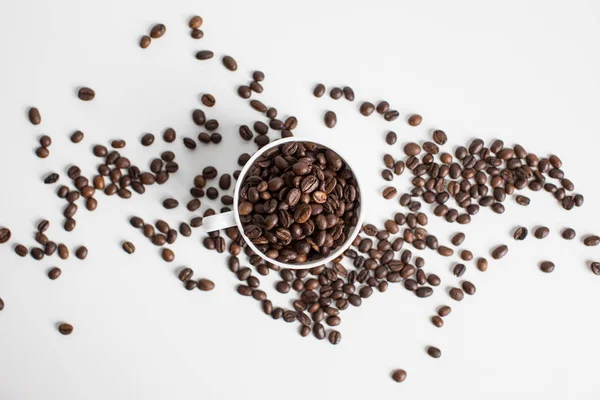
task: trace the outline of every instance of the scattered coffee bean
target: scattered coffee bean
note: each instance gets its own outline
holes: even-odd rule
[[[341,89],[337,87],[333,87],[330,91],[330,96],[331,98],[336,100],[342,97],[343,93],[342,89]]]
[[[334,111],[327,111],[325,114],[324,119],[325,123],[328,128],[334,128],[337,122],[337,117]]]
[[[444,323],[441,317],[436,315],[431,318],[432,324],[437,327],[440,328],[442,327]]]
[[[204,51],[198,51],[196,54],[196,59],[201,60],[207,60],[213,58],[214,54],[212,51],[206,50],[202,50]]]
[[[524,206],[526,206],[530,204],[530,200],[528,197],[521,195],[519,195],[515,197],[517,204]]]
[[[203,94],[201,98],[202,103],[207,107],[212,107],[216,104],[216,100],[213,95],[209,94]]]
[[[196,15],[191,18],[189,22],[189,27],[193,29],[198,29],[202,26],[203,22],[203,21],[202,17]]]
[[[454,246],[460,246],[463,242],[465,240],[466,236],[464,233],[460,232],[457,232],[451,239],[451,241]]]
[[[48,157],[50,153],[48,149],[45,147],[40,147],[36,149],[36,155],[40,158],[46,158]]]
[[[76,131],[71,135],[70,139],[72,142],[73,143],[79,143],[83,140],[84,136],[84,133],[80,131]]]
[[[500,259],[504,257],[508,252],[508,247],[505,245],[500,245],[493,249],[491,254],[494,259]]]
[[[436,347],[432,346],[429,346],[427,349],[427,353],[433,358],[440,358],[441,356],[441,350]]]
[[[592,272],[596,275],[600,275],[600,263],[598,262],[592,262],[591,264],[591,268]]]
[[[457,263],[453,269],[453,274],[458,277],[461,277],[466,271],[466,266],[463,264],[459,263],[458,265]]]
[[[28,114],[30,122],[34,125],[39,125],[41,122],[41,115],[38,109],[34,107],[33,107],[29,109],[29,113]]]
[[[54,280],[55,280],[60,276],[62,272],[60,268],[56,267],[55,267],[48,271],[48,275],[49,279]]]
[[[165,25],[161,24],[157,24],[153,26],[150,33],[151,38],[156,39],[161,37],[166,33],[166,29]]]
[[[396,382],[400,383],[404,381],[406,378],[407,374],[405,370],[401,369],[396,369],[392,374],[392,379]]]
[[[73,332],[73,328],[74,329],[72,325],[67,323],[63,323],[59,325],[58,330],[62,335],[69,335]]]
[[[451,288],[449,292],[450,297],[454,300],[457,301],[462,301],[464,297],[464,291],[458,288]]]
[[[549,230],[547,227],[543,226],[537,228],[534,233],[534,236],[539,239],[542,239],[548,236],[549,232]]]
[[[451,312],[451,307],[447,306],[443,306],[438,309],[438,314],[440,317],[444,317],[448,316]]]
[[[20,245],[15,246],[15,253],[21,257],[25,257],[29,252],[28,250],[25,246],[18,244]]]
[[[331,344],[336,345],[340,343],[341,341],[341,333],[335,330],[332,330],[329,334],[329,341]]]
[[[553,272],[553,271],[555,267],[554,263],[553,263],[549,261],[544,261],[540,263],[540,269],[542,272],[549,273]]]
[[[422,121],[422,117],[420,115],[416,114],[410,116],[408,120],[409,125],[414,126],[412,127],[420,125]]]
[[[230,56],[224,56],[222,60],[223,65],[229,70],[232,71],[236,71],[238,67],[237,64],[237,62]]]
[[[144,49],[148,47],[151,43],[151,39],[149,36],[145,35],[141,37],[140,42],[140,47]]]
[[[197,286],[199,290],[204,291],[209,291],[213,290],[215,286],[214,282],[208,279],[200,279],[198,282]]]
[[[78,94],[79,99],[83,100],[84,101],[90,101],[94,99],[95,97],[95,92],[91,88],[85,87],[83,87],[79,89]]]
[[[325,86],[322,84],[320,83],[316,85],[313,91],[313,95],[318,98],[322,97],[325,92]]]
[[[476,290],[475,285],[468,281],[465,281],[462,283],[462,287],[465,293],[469,294],[467,295],[471,295],[475,294]]]
[[[170,198],[168,198],[163,201],[163,207],[167,209],[173,209],[177,207],[178,207],[179,203],[176,199]]]
[[[600,237],[596,235],[589,235],[585,237],[584,236],[583,242],[585,246],[591,247],[596,246],[599,244],[600,244]]]
[[[399,112],[395,110],[391,110],[384,113],[384,119],[387,121],[391,121],[389,122],[396,120],[399,116]]]
[[[368,102],[363,102],[360,107],[360,112],[363,116],[367,116],[371,115],[374,111],[375,110],[375,106],[372,103]]]
[[[10,229],[6,228],[0,228],[0,244],[3,244],[9,241],[12,235]]]
[[[76,251],[76,257],[80,259],[80,260],[84,260],[87,257],[88,253],[88,249],[84,246],[80,246]]]
[[[562,231],[561,236],[566,240],[571,240],[575,238],[576,237],[576,233],[574,229],[570,228],[567,228]]]
[[[163,136],[163,140],[168,143],[171,143],[175,141],[176,137],[176,133],[174,129],[172,128],[168,128],[164,131]]]
[[[167,262],[171,262],[174,260],[175,256],[173,251],[167,248],[163,248],[162,251],[162,256],[163,260]]]
[[[528,229],[525,227],[518,227],[515,231],[513,235],[514,239],[519,241],[523,240],[527,237],[528,233]]]
[[[382,195],[384,199],[391,199],[396,196],[397,192],[397,189],[394,187],[388,186],[383,190]]]
[[[52,184],[56,183],[59,179],[59,175],[55,173],[51,173],[44,179],[44,183],[47,184]]]
[[[191,37],[194,39],[200,39],[202,38],[204,34],[202,30],[198,29],[193,29],[191,32]]]
[[[131,254],[135,252],[135,247],[132,242],[125,241],[122,246],[124,251],[129,254]]]

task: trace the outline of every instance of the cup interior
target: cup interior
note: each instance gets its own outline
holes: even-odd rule
[[[237,227],[247,245],[258,255],[266,261],[283,268],[292,269],[309,269],[329,262],[343,253],[351,244],[360,231],[362,226],[364,213],[362,208],[364,207],[360,181],[356,171],[348,161],[333,147],[326,143],[319,141],[306,140],[295,137],[291,137],[277,140],[266,145],[254,153],[242,169],[238,177],[234,191],[234,199],[233,210]],[[239,193],[245,178],[250,168],[259,157],[271,148],[287,143],[288,142],[310,142],[329,149],[338,154],[346,165],[353,173],[357,183],[356,187],[361,203],[359,208],[358,219],[356,224],[349,233],[345,242],[327,256],[321,259],[312,260],[302,263],[286,263],[270,258],[258,249],[254,243],[244,234],[244,230],[238,210],[239,202]]]

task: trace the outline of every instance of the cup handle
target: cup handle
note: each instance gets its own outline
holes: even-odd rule
[[[217,214],[203,218],[203,229],[207,232],[211,232],[231,227],[236,225],[235,215],[235,211],[231,211],[223,213]]]

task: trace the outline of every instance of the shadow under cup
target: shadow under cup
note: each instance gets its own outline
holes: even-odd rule
[[[233,226],[237,226],[242,237],[247,245],[258,255],[266,261],[282,268],[295,269],[305,269],[312,268],[327,263],[341,255],[352,243],[357,235],[360,231],[363,221],[362,202],[362,198],[359,179],[355,171],[347,161],[332,146],[312,141],[308,141],[293,137],[276,140],[263,147],[253,154],[243,168],[237,180],[234,191],[234,198],[233,211],[228,212],[205,217],[203,221],[203,228],[206,233],[228,228]],[[249,172],[254,164],[258,160],[271,149],[281,146],[289,142],[308,143],[314,144],[321,148],[331,150],[339,156],[346,168],[351,171],[356,182],[356,198],[359,206],[352,209],[357,214],[356,225],[353,225],[346,235],[346,240],[336,248],[330,252],[328,256],[319,258],[311,259],[301,263],[293,263],[283,262],[269,257],[260,250],[245,234],[243,225],[238,211],[240,192]]]

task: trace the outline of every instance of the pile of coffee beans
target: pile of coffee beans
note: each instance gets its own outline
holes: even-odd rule
[[[310,142],[291,141],[284,144],[272,147],[262,154],[249,169],[240,188],[238,210],[244,230],[244,235],[263,253],[271,259],[287,263],[296,264],[325,258],[334,250],[344,244],[357,223],[360,212],[360,194],[353,172],[339,155],[330,149]]]
[[[242,183],[238,201],[238,209],[244,230],[243,234],[235,227],[209,233],[201,240],[206,249],[228,254],[227,266],[240,282],[235,289],[239,294],[256,300],[265,314],[276,320],[298,324],[300,335],[328,341],[334,345],[341,344],[342,311],[361,305],[376,292],[384,293],[394,282],[419,298],[431,297],[443,281],[438,275],[427,271],[425,258],[416,253],[423,251],[434,251],[448,259],[452,273],[459,280],[444,293],[454,302],[468,301],[476,292],[476,284],[463,278],[469,273],[467,264],[474,259],[478,271],[487,271],[489,264],[486,258],[465,248],[453,250],[465,243],[466,235],[457,231],[446,246],[427,228],[429,217],[421,202],[432,205],[432,214],[451,222],[466,224],[485,206],[500,214],[505,212],[503,201],[512,194],[518,205],[529,206],[532,200],[516,191],[527,189],[551,193],[566,210],[583,205],[583,196],[574,192],[575,186],[563,173],[561,160],[555,155],[541,158],[518,145],[507,146],[500,140],[491,141],[487,147],[481,138],[456,148],[453,155],[440,149],[449,141],[445,131],[434,130],[431,141],[401,143],[405,157],[398,159],[386,153],[381,177],[388,183],[406,171],[412,174],[410,193],[401,193],[391,184],[382,191],[384,199],[398,198],[399,205],[409,211],[393,213],[381,226],[365,223],[349,248],[331,262],[309,269],[285,269],[264,260],[247,243],[245,237],[263,254],[274,260],[295,264],[324,258],[343,244],[356,226],[361,207],[360,193],[353,173],[338,154],[313,142],[291,141],[270,148],[250,167]],[[92,152],[100,161],[96,173],[86,178],[79,167],[71,165],[65,169],[70,182],[58,187],[57,195],[65,200],[63,228],[70,233],[76,226],[77,201],[82,200],[90,212],[98,207],[98,193],[128,199],[138,197],[155,184],[163,186],[179,169],[174,151],[165,151],[149,161],[148,172],[135,165],[123,154],[128,145],[122,138],[93,146]],[[164,208],[175,214],[183,203],[189,212],[196,213],[188,220],[171,225],[159,217],[150,224],[137,216],[130,217],[130,224],[159,248],[164,262],[174,262],[176,255],[165,245],[172,244],[180,237],[191,237],[193,228],[202,227],[203,219],[218,212],[202,202],[220,201],[220,212],[228,212],[233,204],[232,181],[238,179],[241,172],[219,173],[215,167],[208,165],[194,179],[189,191],[191,199],[179,199],[174,195],[163,199]],[[261,115],[261,119],[239,126],[239,136],[245,141],[253,140],[258,149],[277,139],[291,137],[298,124],[296,116],[284,114],[256,98],[264,92],[265,73],[255,70],[248,81],[236,87],[237,94]],[[34,237],[39,245],[14,244],[17,256],[41,260],[56,254],[63,260],[70,256],[69,246],[49,239],[50,222],[45,219],[39,222]],[[190,112],[195,125],[205,130],[197,135],[201,145],[217,145],[225,138],[218,132],[219,121],[208,117],[205,111],[221,105],[211,93],[203,93],[201,100],[204,110],[196,108]],[[385,121],[394,121],[401,115],[386,102],[361,101],[358,112],[367,118],[376,111]],[[196,279],[191,268],[183,267],[177,276],[186,290],[212,291],[216,283],[205,277]],[[240,70],[237,61],[230,55],[215,56],[213,50],[201,49],[194,55],[205,66],[220,59],[222,66],[232,72]],[[272,289],[289,297],[291,305],[274,305],[259,277],[277,273],[280,277]],[[156,24],[139,42],[144,49],[167,32],[164,24]],[[441,328],[453,309],[443,303],[429,319],[435,327]],[[329,87],[329,98],[356,100],[354,89],[346,87]],[[203,38],[202,17],[194,16],[188,21],[192,39]],[[35,153],[40,158],[49,157],[52,138],[42,135]],[[93,101],[96,92],[87,86],[77,89],[77,97],[83,101]],[[494,261],[508,255],[508,245],[500,244],[489,252]],[[31,106],[27,118],[35,127],[42,123],[40,110]],[[176,143],[178,133],[172,128],[166,128],[161,135],[166,144]],[[336,127],[337,114],[328,109],[322,116],[326,127]],[[589,234],[580,240],[586,246],[599,246],[600,236]],[[522,242],[528,235],[528,228],[520,226],[513,233],[513,239]],[[534,237],[543,240],[551,231],[541,225],[532,230]],[[85,260],[88,255],[86,245],[71,247],[78,259]],[[406,123],[415,128],[423,122],[420,114],[407,115]],[[142,146],[151,146],[155,141],[154,133],[144,133],[139,141]],[[0,244],[11,242],[11,230],[0,226]],[[384,141],[390,146],[397,146],[398,134],[387,130]],[[550,273],[556,268],[552,261],[544,260],[538,265],[541,272]],[[398,369],[390,375],[395,382],[403,382],[407,376],[406,370]],[[56,280],[63,274],[61,268],[55,266],[46,272],[49,279]],[[197,141],[183,136],[184,151],[197,149]],[[133,255],[136,249],[132,241],[124,241],[119,244],[126,253]],[[441,358],[441,349],[429,345],[424,353],[434,358]],[[72,324],[60,323],[56,327],[62,335],[73,333]],[[44,183],[53,184],[62,179],[57,172],[46,174]],[[571,227],[560,232],[564,240],[573,240],[577,235]],[[323,97],[328,89],[321,83],[314,87],[313,96]],[[252,155],[243,152],[236,161],[242,168]],[[71,134],[71,142],[78,143],[85,139],[82,131]],[[600,275],[600,262],[590,262],[592,274]],[[5,302],[0,298],[0,312]]]

